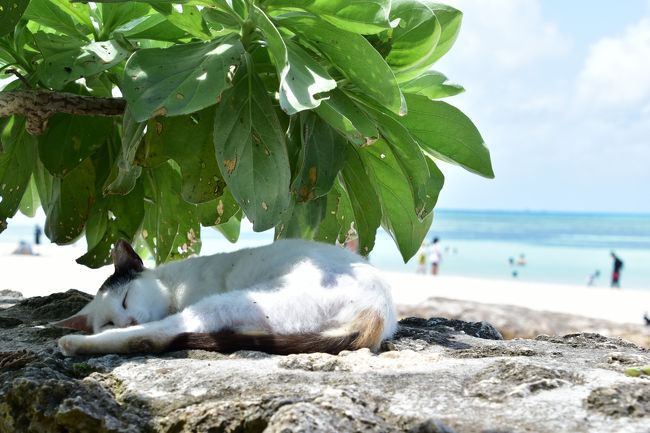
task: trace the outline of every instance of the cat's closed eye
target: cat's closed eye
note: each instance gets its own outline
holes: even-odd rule
[[[101,328],[109,327],[113,327],[115,326],[113,321],[108,321],[108,322],[104,324]]]
[[[122,306],[126,311],[127,307],[127,301],[128,291],[127,291],[124,296],[122,304]]]

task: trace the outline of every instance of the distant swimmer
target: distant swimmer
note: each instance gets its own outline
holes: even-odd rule
[[[595,284],[595,280],[600,277],[600,272],[599,270],[595,270],[592,274],[589,275],[587,283],[587,286],[594,286]]]
[[[620,280],[621,274],[624,264],[624,263],[613,251],[610,253],[613,260],[613,267],[611,277],[611,288],[617,287],[615,288],[620,288]]]
[[[522,252],[519,257],[516,263],[519,266],[525,266],[527,263],[527,261],[524,254]]]

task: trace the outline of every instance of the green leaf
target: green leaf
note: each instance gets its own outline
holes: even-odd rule
[[[170,158],[174,159],[180,166],[182,175],[182,195],[185,200],[191,203],[201,203],[210,201],[222,195],[225,186],[225,182],[219,170],[215,155],[213,140],[213,132],[215,107],[210,107],[188,116],[180,116],[168,118],[158,117],[150,120],[141,153],[142,165],[154,166]],[[192,150],[188,149],[187,137],[192,137],[190,145]]]
[[[90,15],[90,8],[87,3],[79,2],[72,2],[69,0],[49,0],[55,4],[68,15],[74,18],[77,22],[83,26],[83,31],[87,34],[92,33],[93,25]]]
[[[12,32],[22,16],[29,3],[29,0],[0,0],[0,37]]]
[[[351,32],[363,34],[374,34],[390,28],[389,19],[389,12],[391,8],[390,0],[305,0],[301,1],[289,0],[272,0],[266,3],[269,8],[300,8],[306,10],[340,28]]]
[[[283,110],[290,115],[301,111],[316,108],[322,100],[316,98],[317,94],[329,91],[336,87],[336,83],[325,70],[300,47],[289,40],[285,41],[280,34],[278,30],[268,17],[259,8],[255,7],[253,18],[260,29],[263,33],[276,66],[277,74],[280,80],[279,94],[280,104]]]
[[[126,3],[101,3],[97,6],[101,17],[101,32],[102,36],[107,37],[115,29],[140,17],[146,16],[150,9],[150,6],[144,3],[132,2]]]
[[[95,42],[83,45],[84,42],[72,37],[41,32],[37,32],[34,36],[37,45],[43,56],[43,62],[39,64],[38,71],[41,81],[47,86],[60,91],[68,83],[81,78],[94,75],[109,69],[118,64],[128,57],[129,52],[115,41],[109,41]]]
[[[54,175],[63,176],[80,164],[106,142],[106,137],[111,135],[113,124],[112,119],[103,117],[82,116],[59,113],[54,115],[49,119],[47,132],[38,138],[39,156],[45,167]]]
[[[290,168],[290,172],[293,176],[298,172],[301,162],[302,141],[301,120],[300,121],[301,116],[297,116],[288,116],[288,123],[286,127],[282,125],[285,130],[285,139]]]
[[[430,66],[429,58],[433,55],[441,33],[441,26],[433,11],[425,4],[419,0],[393,0],[391,8],[391,19],[395,20],[399,19],[399,24],[392,32],[391,49],[386,58],[401,82],[406,76],[415,77]]]
[[[222,195],[222,196],[209,202],[202,203],[197,205],[198,218],[201,225],[206,227],[220,225],[225,223],[231,219],[236,214],[240,213],[241,209],[227,187]]]
[[[88,90],[92,96],[103,97],[112,97],[113,85],[106,73],[97,75],[91,76],[85,78],[85,85]]]
[[[72,4],[65,0],[31,0],[23,16],[30,20],[60,32],[66,35],[80,37],[85,39],[85,35],[92,33],[92,24],[90,21],[89,8],[87,4],[77,3]]]
[[[19,209],[22,214],[28,217],[35,217],[36,212],[40,205],[40,200],[38,194],[38,192],[34,178],[32,176],[24,193],[23,197],[20,202]]]
[[[222,40],[177,45],[167,48],[155,48],[139,50],[131,56],[126,65],[122,91],[137,121],[143,121],[158,114],[171,116],[191,113],[215,104],[218,97],[224,89],[230,86],[229,76],[231,68],[239,63],[244,50],[239,39]]]
[[[382,214],[382,226],[393,238],[396,243],[405,263],[409,260],[419,249],[431,225],[433,217],[432,212],[421,221],[413,210],[414,205],[407,179],[390,146],[383,140],[378,140],[374,145],[357,150],[366,169],[381,204]]]
[[[356,233],[359,240],[359,253],[366,256],[373,249],[377,230],[381,223],[382,213],[377,196],[359,155],[352,145],[348,145],[346,152],[346,158],[342,176],[344,189],[347,194],[342,194],[341,198],[348,197],[354,220],[348,227],[343,227],[346,234],[346,240],[353,238]]]
[[[37,65],[36,70],[40,80],[46,86],[55,90],[61,90],[66,84],[79,78],[79,73],[72,75],[72,67],[75,60],[81,52],[81,47],[87,42],[74,37],[39,31],[33,35],[36,46],[43,57],[43,61]]]
[[[444,182],[443,174],[435,167],[435,171],[431,172],[424,156],[417,142],[400,122],[400,118],[398,118],[391,113],[382,112],[380,107],[367,107],[368,115],[378,124],[381,134],[388,143],[398,163],[402,169],[412,195],[413,210],[419,219],[423,219],[433,210]]]
[[[0,154],[4,153],[4,143],[5,139],[10,135],[6,134],[5,133],[5,128],[9,125],[13,125],[14,119],[16,119],[12,116],[8,117],[0,117]]]
[[[433,64],[440,58],[450,50],[457,38],[460,28],[462,20],[462,12],[450,6],[430,0],[421,0],[434,12],[442,28],[440,37],[436,46],[435,51],[429,58],[429,64]]]
[[[111,251],[116,242],[121,239],[131,242],[140,228],[144,217],[144,190],[142,182],[137,182],[134,188],[128,195],[120,196],[108,196],[99,198],[92,208],[87,222],[86,233],[88,248],[87,253],[77,259],[77,263],[93,268],[97,268],[111,263]]]
[[[329,95],[328,99],[323,100],[319,107],[314,110],[323,120],[342,134],[351,142],[359,146],[371,144],[378,138],[378,134],[377,127],[357,105],[341,91],[337,90],[333,90]]]
[[[424,150],[437,158],[457,164],[470,171],[485,177],[493,178],[494,174],[492,169],[489,151],[484,142],[479,132],[469,118],[456,108],[444,102],[430,100],[424,96],[406,94],[409,109],[409,113],[401,119],[403,124],[418,141],[420,145]]]
[[[196,206],[186,202],[180,197],[181,179],[178,170],[166,163],[154,168],[146,170],[145,183],[145,215],[142,232],[142,236],[153,252],[157,264],[186,257],[200,252],[201,243],[200,238],[200,227],[197,217]]]
[[[82,234],[91,209],[95,199],[95,169],[90,159],[89,157],[72,170],[63,178],[53,178],[49,197],[45,200],[41,199],[49,205],[45,208],[46,213],[45,234],[53,242],[60,245],[72,243]]]
[[[36,142],[34,138],[25,132],[25,123],[23,119],[18,120],[14,117],[12,122],[2,131],[0,131],[3,151],[0,155],[0,234],[7,226],[6,220],[12,217],[18,210],[22,199],[29,184],[35,161],[36,149]]]
[[[202,9],[202,14],[205,21],[210,25],[220,30],[222,30],[224,27],[229,28],[239,28],[240,23],[232,14],[225,11],[207,7]]]
[[[190,3],[195,4],[208,5],[211,0],[137,0],[137,1],[161,7],[167,5],[170,9],[173,4],[183,4]],[[111,3],[115,4],[120,3],[133,3],[133,0],[101,0],[94,3]]]
[[[174,25],[163,16],[159,14],[154,14],[139,18],[122,25],[114,30],[114,33],[120,33],[131,39],[149,39],[161,41],[170,41],[174,42],[187,36],[187,33]]]
[[[357,92],[371,97],[381,105],[398,114],[404,114],[406,109],[398,84],[392,71],[382,57],[364,37],[358,34],[347,32],[331,25],[317,17],[304,15],[291,15],[284,17],[278,17],[278,23],[288,28],[299,36],[301,43],[307,44],[323,54],[353,84],[358,88]]]
[[[53,190],[54,178],[44,166],[37,156],[34,166],[33,175],[42,207],[46,215],[53,206]]]
[[[249,16],[249,3],[253,3],[246,0],[225,0],[228,5],[232,11],[234,11],[241,20],[246,20]]]
[[[462,18],[462,13],[451,7],[439,4],[429,0],[394,0],[391,12],[391,19],[400,19],[400,24],[393,32],[392,48],[387,58],[388,62],[395,68],[397,81],[401,83],[412,80],[426,71],[451,48],[457,36]]]
[[[292,207],[291,212],[287,221],[282,223],[276,227],[274,239],[292,238],[309,239],[313,239],[325,214],[327,203],[327,197],[321,197],[304,203],[295,203]]]
[[[124,113],[122,125],[122,132],[120,152],[108,178],[105,183],[103,190],[104,194],[114,194],[123,195],[129,193],[135,186],[137,180],[140,176],[143,168],[135,164],[135,158],[147,123],[141,122],[136,122],[129,108],[127,108]]]
[[[242,212],[240,211],[235,215],[233,216],[226,222],[213,227],[222,234],[226,239],[232,243],[236,243],[240,235]]]
[[[167,9],[154,6],[154,8],[159,12],[164,15],[169,22],[193,36],[202,40],[206,40],[211,38],[210,32],[199,10],[196,6],[182,5],[180,12],[175,8],[171,8]]]
[[[245,214],[253,222],[254,231],[262,231],[273,227],[280,222],[289,208],[290,200],[289,186],[290,178],[289,164],[284,135],[270,100],[264,87],[252,68],[252,61],[246,56],[246,61],[237,71],[234,82],[234,87],[224,92],[215,112],[214,141],[216,154],[221,172],[233,195],[244,210]]]
[[[301,118],[302,155],[300,170],[292,185],[292,190],[297,196],[297,202],[306,202],[325,195],[329,192],[336,178],[344,163],[346,144],[346,140],[314,114],[305,113]]]
[[[343,231],[341,227],[346,226],[344,217],[339,220],[338,212],[344,206],[341,195],[345,193],[341,188],[337,180],[326,197],[326,207],[317,231],[314,235],[314,240],[331,244],[334,244],[339,238],[339,234]],[[350,222],[354,221],[351,208],[347,212]],[[349,198],[347,202],[349,207]],[[342,243],[346,240],[343,238]]]
[[[425,96],[431,99],[438,99],[456,95],[460,93],[464,92],[464,88],[457,84],[449,82],[447,77],[442,73],[434,71],[428,71],[413,80],[404,83],[400,86],[403,92],[406,93]]]

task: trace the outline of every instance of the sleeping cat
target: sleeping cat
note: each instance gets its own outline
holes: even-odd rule
[[[92,301],[76,314],[54,325],[76,329],[95,335],[66,335],[58,341],[64,355],[143,352],[157,352],[186,349],[201,349],[228,352],[244,349],[257,350],[278,354],[309,352],[337,353],[342,350],[363,348],[378,349],[382,340],[391,337],[396,327],[395,314],[389,288],[377,270],[356,254],[336,246],[300,240],[280,240],[266,246],[207,256],[195,257],[163,265],[151,270],[145,268],[141,259],[127,242],[119,241],[112,252],[115,272],[105,281]]]

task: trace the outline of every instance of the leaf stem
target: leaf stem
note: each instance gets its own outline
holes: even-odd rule
[[[247,20],[242,23],[241,37],[241,41],[245,49],[247,49],[251,43],[252,37],[255,32],[256,28],[255,23],[251,20]]]
[[[7,42],[1,39],[0,40],[0,47],[6,51],[10,55],[11,55],[19,67],[29,74],[31,73],[31,69],[27,61]]]

